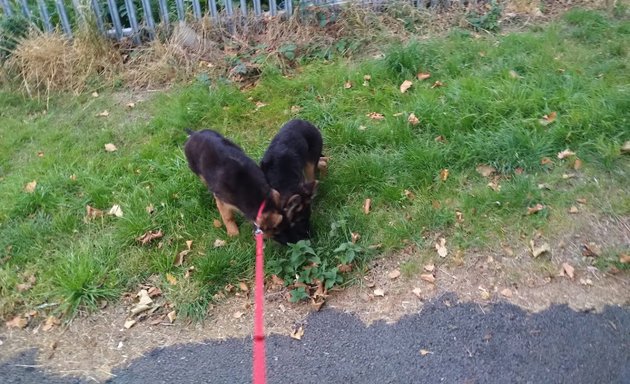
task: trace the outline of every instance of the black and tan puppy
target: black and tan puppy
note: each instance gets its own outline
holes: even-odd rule
[[[315,178],[316,168],[320,168],[320,172],[325,172],[327,166],[326,159],[322,157],[323,142],[321,134],[318,128],[309,122],[302,120],[291,120],[284,125],[272,140],[261,162],[261,168],[270,185],[280,193],[282,210],[285,218],[272,238],[283,244],[296,242],[310,237],[311,202],[317,185]]]
[[[190,169],[201,178],[208,188],[214,195],[219,212],[226,227],[228,236],[237,236],[239,231],[234,218],[234,212],[238,210],[243,213],[245,217],[254,222],[261,228],[267,237],[272,237],[283,218],[280,206],[281,202],[279,192],[270,186],[261,170],[255,162],[245,154],[241,148],[218,133],[207,129],[196,132],[187,130],[190,135],[185,145],[185,153]],[[256,223],[256,218],[260,205],[264,200],[266,205],[260,219]]]

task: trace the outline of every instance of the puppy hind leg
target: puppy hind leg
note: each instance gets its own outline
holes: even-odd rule
[[[229,237],[234,237],[239,235],[239,230],[234,218],[234,213],[233,209],[230,205],[225,203],[221,200],[215,195],[215,201],[223,222],[226,227],[227,233]]]
[[[304,172],[306,181],[310,182],[315,180],[315,164],[313,163],[307,162],[304,168]]]
[[[329,158],[327,157],[320,157],[318,161],[317,167],[319,171],[321,177],[323,177],[327,175],[328,167],[328,162]]]

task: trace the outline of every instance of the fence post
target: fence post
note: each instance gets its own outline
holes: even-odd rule
[[[195,19],[200,20],[201,18],[201,9],[199,0],[192,0],[193,12]]]
[[[218,22],[218,12],[217,7],[216,0],[208,0],[209,10],[210,8],[210,13],[215,22]]]
[[[285,10],[287,19],[292,17],[293,13],[292,0],[285,0]]]
[[[45,28],[47,32],[51,32],[53,29],[51,23],[50,16],[43,0],[37,0],[40,15]]]
[[[65,7],[62,0],[56,0],[55,2],[56,6],[64,32],[68,37],[68,38],[72,38],[72,32],[69,21],[67,15]]]
[[[142,0],[142,3],[144,15],[144,19],[146,24],[149,31],[150,38],[153,39],[155,30],[155,24],[152,13],[151,5],[149,0]]]
[[[185,17],[185,11],[184,7],[183,0],[176,0],[176,8],[179,22],[184,21]]]
[[[276,16],[277,12],[277,5],[276,0],[269,0],[270,12],[272,16]]]
[[[91,3],[93,11],[94,12],[96,21],[97,27],[101,33],[105,34],[104,24],[103,21],[102,10],[99,4],[98,0],[91,0]]]
[[[2,6],[6,15],[10,17],[13,16],[13,12],[8,1],[9,0],[1,0]]]
[[[240,4],[241,12],[242,17],[245,18],[247,17],[247,5],[246,0],[240,0]]]
[[[26,18],[30,21],[32,17],[32,15],[29,8],[26,0],[20,0],[20,1],[22,12]]]
[[[116,37],[119,41],[123,38],[122,27],[119,15],[115,0],[108,0],[108,6],[110,15],[115,29]]]
[[[261,16],[262,13],[261,0],[253,0],[254,12],[255,16]]]
[[[159,11],[161,19],[161,21],[165,26],[165,27],[168,31],[169,25],[169,15],[167,5],[165,1],[166,0],[159,0]]]
[[[132,31],[133,36],[132,37],[134,44],[139,45],[140,41],[139,31],[136,13],[135,7],[132,0],[125,0],[125,6],[127,10],[127,14],[130,24]]]

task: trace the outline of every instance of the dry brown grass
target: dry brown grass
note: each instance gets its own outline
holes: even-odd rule
[[[91,80],[96,77],[109,79],[120,70],[122,62],[121,55],[109,41],[90,31],[84,30],[78,32],[75,38],[71,41],[59,33],[45,34],[38,31],[32,31],[29,36],[21,41],[6,64],[7,74],[11,77],[19,79],[20,87],[31,97],[40,97],[56,91],[71,91],[75,93],[82,93]]]

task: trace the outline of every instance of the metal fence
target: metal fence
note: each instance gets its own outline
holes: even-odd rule
[[[311,7],[337,5],[348,3],[369,4],[384,3],[384,0],[202,0],[0,0],[0,19],[20,15],[47,33],[59,27],[68,37],[72,38],[73,29],[88,20],[94,20],[99,30],[108,36],[119,40],[125,37],[131,37],[135,43],[140,43],[140,37],[144,34],[151,38],[155,35],[157,29],[162,28],[168,30],[171,24],[188,20],[199,20],[206,17],[217,23],[225,23],[233,26],[234,21],[248,17],[260,18],[266,16],[292,17],[296,9],[307,9]],[[486,1],[480,0],[406,0],[420,8],[429,9],[457,4],[467,5]]]

